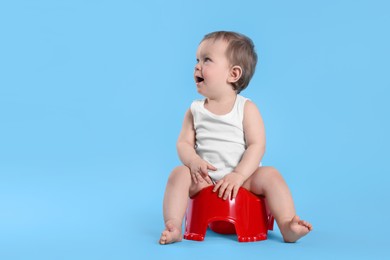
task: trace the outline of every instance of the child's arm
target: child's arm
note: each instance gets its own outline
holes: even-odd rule
[[[227,175],[217,183],[214,189],[215,192],[219,189],[219,195],[225,199],[232,193],[234,199],[237,194],[240,186],[257,170],[265,151],[265,130],[263,121],[259,111],[254,103],[248,100],[245,104],[243,125],[246,143],[247,147],[240,162],[234,170],[233,172]]]
[[[208,170],[216,170],[216,168],[205,161],[198,156],[195,150],[195,131],[193,122],[193,118],[192,114],[189,109],[186,113],[183,124],[177,143],[177,149],[179,157],[183,164],[189,168],[191,172],[191,177],[195,183],[203,182],[203,178],[207,183],[212,184],[212,182],[208,174]]]

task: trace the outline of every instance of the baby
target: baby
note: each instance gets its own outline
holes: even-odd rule
[[[167,183],[163,204],[163,212],[166,229],[161,233],[160,244],[168,244],[182,240],[182,222],[186,211],[188,198],[208,186],[214,185],[213,191],[217,193],[222,199],[235,198],[241,186],[255,194],[266,197],[271,212],[274,216],[285,242],[295,242],[312,230],[312,225],[300,219],[296,214],[292,197],[288,187],[280,173],[273,167],[259,167],[265,151],[265,132],[262,118],[255,104],[239,94],[244,89],[248,86],[250,80],[254,73],[257,61],[257,57],[252,40],[240,33],[221,31],[207,34],[201,42],[196,53],[197,62],[194,73],[194,78],[198,92],[206,98],[193,102],[186,113],[181,131],[177,143],[177,149],[179,157],[183,164],[172,171]]]

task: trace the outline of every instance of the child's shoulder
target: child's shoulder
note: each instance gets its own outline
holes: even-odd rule
[[[201,98],[203,99],[196,99],[192,101],[191,105],[194,104],[203,104],[205,100],[205,98]]]
[[[255,103],[249,98],[245,97],[241,95],[237,95],[237,103],[241,104],[244,109],[244,110],[251,109],[249,110],[256,109],[257,109],[257,107]]]
[[[190,106],[190,110],[193,115],[198,111],[202,110],[204,104],[204,100],[206,99],[197,99],[193,100]]]
[[[243,96],[239,94],[237,94],[237,99],[240,103],[240,101],[244,103],[246,104],[244,105],[252,106],[256,106],[255,102],[250,99],[250,98]]]
[[[251,99],[244,97],[242,97],[243,101],[243,113],[244,113],[246,117],[250,117],[255,114],[256,115],[260,114],[260,112],[257,105]]]
[[[203,108],[206,100],[206,98],[197,98],[199,99],[194,99],[191,104],[190,107],[192,109],[196,108],[198,109]]]

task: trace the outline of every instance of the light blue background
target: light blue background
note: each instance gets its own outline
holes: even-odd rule
[[[390,5],[388,1],[204,1],[21,1],[0,2],[0,259],[136,259],[167,259],[251,258],[274,259],[389,259],[389,140]],[[278,231],[271,232],[268,241],[253,243],[237,243],[235,236],[223,236],[208,232],[204,243],[186,241],[169,246],[158,246],[157,241],[163,228],[161,206],[167,175],[178,162],[175,144],[185,112],[192,100],[198,98],[192,76],[197,46],[204,34],[217,30],[234,30],[248,35],[255,42],[259,57],[258,67],[250,86],[242,94],[252,99],[261,110],[267,129],[267,151],[263,164],[276,166],[284,175],[293,193],[298,214],[314,223],[314,232],[295,244],[284,244]]]

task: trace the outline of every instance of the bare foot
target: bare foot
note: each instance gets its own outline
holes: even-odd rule
[[[159,241],[159,243],[163,245],[181,241],[182,239],[181,229],[180,229],[176,227],[171,223],[167,221],[166,225],[166,229],[162,232],[161,237]]]
[[[302,237],[306,235],[312,230],[312,226],[309,222],[301,220],[298,216],[294,216],[290,222],[286,224],[282,231],[282,234],[285,242],[289,243],[293,243],[295,242]]]

